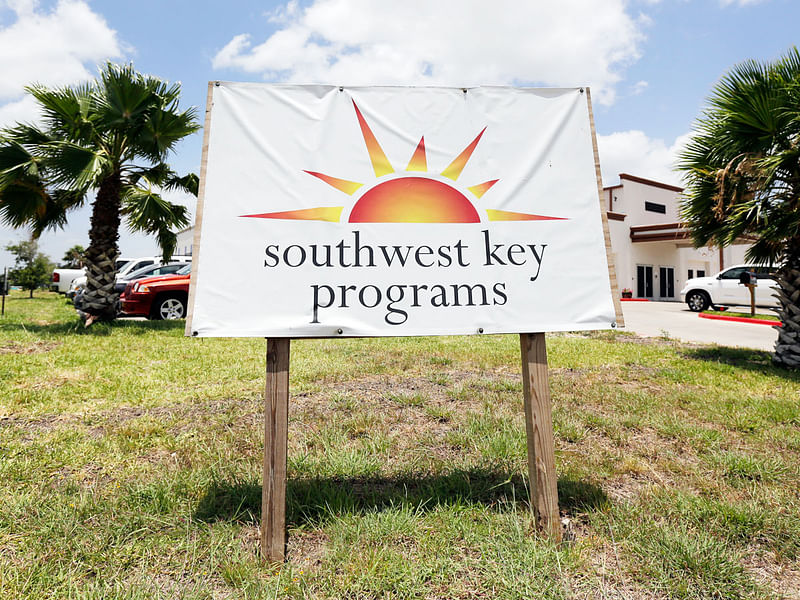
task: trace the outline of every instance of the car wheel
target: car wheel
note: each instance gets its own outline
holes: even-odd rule
[[[711,303],[707,293],[700,291],[691,291],[686,297],[686,302],[690,310],[694,312],[701,312],[707,309]]]
[[[154,306],[153,315],[154,319],[168,320],[183,319],[186,314],[186,302],[184,298],[177,296],[164,296],[157,299]]]

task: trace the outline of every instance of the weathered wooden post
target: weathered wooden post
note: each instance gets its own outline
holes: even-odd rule
[[[523,382],[524,406],[525,413],[530,493],[530,503],[536,522],[537,528],[554,542],[561,542],[561,528],[557,492],[557,477],[555,469],[555,457],[551,403],[548,374],[545,333],[524,333],[520,335]]]
[[[288,429],[290,342],[288,338],[267,339],[267,355],[265,399],[263,481],[262,491],[261,543],[260,548],[262,558],[271,562],[283,562],[285,557],[286,535],[286,484]]]

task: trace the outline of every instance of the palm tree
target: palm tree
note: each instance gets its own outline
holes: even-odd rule
[[[783,57],[771,64],[751,60],[735,66],[715,87],[709,100],[709,106],[696,123],[696,133],[679,157],[678,168],[683,171],[687,185],[682,211],[696,246],[711,244],[726,246],[745,236],[755,240],[745,256],[751,261],[778,265],[776,294],[780,305],[778,313],[784,324],[776,343],[773,362],[786,367],[800,368],[800,52],[794,47]]]
[[[93,82],[73,87],[50,89],[37,85],[26,88],[40,105],[43,126],[20,124],[0,132],[0,219],[14,227],[28,227],[37,238],[44,230],[63,227],[70,211],[84,205],[90,193],[95,193],[89,231],[90,244],[84,255],[87,273],[85,300],[88,324],[95,319],[114,319],[116,298],[114,287],[120,222],[123,216],[132,230],[156,235],[166,261],[176,246],[176,236],[172,231],[188,225],[187,208],[169,202],[160,195],[163,190],[186,190],[196,195],[198,180],[195,174],[179,177],[164,161],[180,140],[199,129],[194,108],[180,112],[178,106],[180,86],[135,71],[132,65],[116,65],[108,63]]]
[[[61,268],[70,268],[77,269],[83,267],[83,256],[85,252],[85,248],[80,245],[75,245],[66,251],[62,259]]]

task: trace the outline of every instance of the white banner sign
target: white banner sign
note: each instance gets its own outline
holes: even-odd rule
[[[533,332],[611,328],[615,324],[587,98],[582,89],[340,87],[221,83],[213,86],[201,215],[199,242],[193,267],[191,319],[186,331],[199,336],[291,337],[390,336]]]

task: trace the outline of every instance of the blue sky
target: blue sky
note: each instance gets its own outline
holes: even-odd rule
[[[563,86],[591,85],[604,185],[616,183],[619,171],[679,184],[671,165],[717,79],[734,64],[747,59],[772,60],[798,42],[800,3],[795,0],[495,0],[456,0],[385,2],[374,0],[308,0],[287,2],[155,0],[131,2],[79,0],[0,0],[0,127],[37,118],[34,106],[24,97],[23,85],[35,81],[48,85],[68,85],[90,78],[104,60],[132,61],[138,70],[183,84],[183,104],[197,106],[202,117],[208,80],[300,82],[304,83],[473,85],[482,84]],[[72,244],[88,245],[89,206],[75,213],[64,231],[43,234],[41,248],[57,260]],[[180,171],[199,171],[202,134],[197,134],[180,146],[171,163]],[[123,231],[120,244],[123,254],[134,256],[157,252],[154,240]],[[0,227],[0,247],[25,237],[25,232]],[[0,268],[13,262],[8,254],[0,250]],[[194,207],[191,198],[173,199]]]

